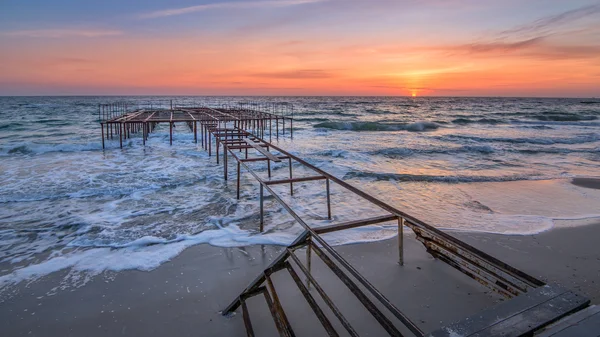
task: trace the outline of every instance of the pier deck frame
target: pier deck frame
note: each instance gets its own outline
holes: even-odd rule
[[[403,230],[405,226],[411,229],[430,254],[507,298],[512,298],[542,287],[545,283],[372,196],[360,189],[326,172],[264,139],[267,135],[272,141],[273,129],[272,121],[275,120],[275,137],[279,138],[279,122],[285,134],[285,118],[290,121],[289,136],[293,136],[293,118],[267,113],[243,106],[234,108],[193,107],[181,108],[177,107],[166,110],[140,109],[114,116],[101,122],[103,146],[105,138],[112,139],[113,133],[119,134],[120,144],[133,133],[142,130],[144,145],[150,132],[160,123],[169,123],[171,145],[173,140],[173,123],[186,122],[196,141],[199,126],[202,147],[212,156],[214,147],[217,163],[223,163],[224,180],[228,180],[228,158],[232,157],[236,162],[237,198],[240,199],[240,180],[243,167],[259,184],[260,221],[259,231],[264,232],[264,206],[265,190],[304,228],[304,232],[253,281],[221,313],[226,316],[241,306],[248,337],[254,334],[246,302],[248,298],[258,295],[264,296],[280,336],[295,336],[280,302],[271,278],[273,273],[286,269],[330,337],[338,335],[331,323],[309,291],[312,285],[324,302],[350,336],[357,336],[356,332],[311,274],[311,258],[313,251],[347,287],[390,336],[403,336],[392,320],[398,320],[405,331],[416,336],[424,336],[423,331],[394,305],[325,241],[320,235],[326,233],[386,222],[395,221],[398,226],[398,264],[404,265],[403,242]],[[331,183],[335,184],[383,210],[386,214],[375,217],[318,227],[313,227],[294,211],[273,188],[274,185],[289,184],[290,196],[294,196],[294,183],[312,183],[325,180],[327,217],[332,220],[331,199]],[[271,163],[279,165],[285,161],[289,168],[289,179],[271,179]],[[293,177],[293,165],[301,166],[316,174],[311,176]],[[266,162],[268,178],[261,177],[250,165]],[[302,263],[296,253],[300,249],[306,249],[306,264]],[[253,151],[259,157],[249,157],[248,150]],[[297,270],[305,277],[305,283],[300,280]]]

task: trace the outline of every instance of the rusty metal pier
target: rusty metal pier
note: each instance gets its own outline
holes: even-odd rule
[[[102,145],[105,149],[105,140],[112,140],[118,137],[120,146],[122,149],[124,140],[131,138],[134,134],[141,133],[144,146],[150,134],[161,123],[169,123],[170,144],[173,144],[173,129],[176,123],[185,123],[194,135],[194,141],[198,143],[198,131],[203,145],[207,141],[208,131],[212,127],[220,128],[230,123],[237,129],[249,130],[262,136],[268,135],[270,141],[274,135],[277,139],[280,134],[285,135],[286,129],[286,120],[289,124],[288,129],[291,137],[293,137],[293,105],[285,103],[239,102],[237,104],[216,102],[181,105],[169,101],[169,106],[165,107],[157,104],[140,107],[123,102],[98,105],[98,118],[101,125]],[[209,153],[213,152],[209,146]]]
[[[296,336],[274,286],[272,274],[286,270],[329,336],[339,336],[340,332],[333,326],[342,326],[344,335],[359,336],[355,329],[330,296],[323,290],[311,269],[313,255],[317,256],[350,291],[389,336],[529,336],[576,312],[584,316],[589,300],[556,285],[549,285],[503,262],[412,216],[315,166],[272,143],[273,136],[278,139],[280,122],[282,135],[285,131],[285,121],[289,121],[289,133],[292,137],[293,114],[266,112],[254,107],[229,105],[218,107],[195,106],[187,107],[174,106],[167,109],[135,109],[101,121],[103,140],[116,129],[121,140],[135,131],[141,132],[144,142],[157,123],[169,123],[172,143],[172,124],[178,122],[186,122],[197,143],[199,127],[202,147],[223,166],[223,176],[226,181],[234,167],[238,198],[242,187],[240,181],[243,171],[248,173],[258,182],[260,214],[259,231],[265,231],[265,194],[269,194],[305,230],[221,312],[228,316],[240,307],[248,336],[255,336],[247,302],[249,298],[260,295],[264,297],[277,330],[281,336]],[[398,264],[404,266],[404,227],[410,228],[430,254],[509,300],[482,313],[427,334],[337,252],[321,235],[327,233],[370,225],[392,222],[398,226]],[[327,225],[318,224],[302,217],[282,196],[282,190],[274,187],[280,185],[290,186],[283,191],[293,198],[295,184],[324,184],[323,219],[330,219]],[[378,208],[382,215],[338,223],[332,222],[331,192],[335,186],[336,193],[349,193]],[[285,178],[274,178],[272,172],[273,166],[287,166]],[[296,177],[298,169],[306,174]],[[305,250],[305,257],[298,256],[301,250]],[[595,315],[598,311],[591,310],[589,315]],[[256,170],[259,164],[263,171]]]

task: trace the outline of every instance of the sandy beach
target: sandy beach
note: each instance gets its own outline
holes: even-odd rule
[[[80,288],[58,289],[63,273],[55,273],[31,284],[21,284],[10,294],[4,294],[0,309],[0,322],[8,336],[140,336],[162,336],[166,335],[189,336],[241,336],[245,334],[241,314],[228,318],[218,314],[283,248],[275,246],[253,246],[242,248],[219,248],[204,244],[189,248],[173,260],[150,272],[132,271],[103,274]],[[341,246],[335,248],[424,331],[430,331],[502,301],[501,297],[440,261],[433,259],[411,233],[406,236],[405,267],[398,266],[396,240]],[[600,303],[600,248],[594,243],[600,232],[600,222],[589,225],[551,230],[537,235],[513,236],[458,232],[453,235],[547,282],[559,283],[592,299],[592,303]],[[379,336],[378,327],[337,279],[315,258],[313,262],[313,273],[331,295],[348,319],[365,335]],[[291,323],[299,334],[323,334],[321,327],[286,273],[278,273],[273,279]],[[249,301],[249,309],[257,334],[263,336],[277,335],[263,298],[254,298]]]

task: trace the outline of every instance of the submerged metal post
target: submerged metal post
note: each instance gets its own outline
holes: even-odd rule
[[[227,181],[228,179],[227,154],[227,149],[226,144],[227,143],[223,142],[223,155],[224,173],[224,180]]]
[[[240,167],[240,163],[238,159],[237,164],[237,198],[239,201],[240,197],[240,178],[241,174]]]
[[[263,232],[264,226],[264,188],[261,182],[260,187],[260,232]]]
[[[104,133],[104,124],[101,123],[101,127],[102,139],[102,147],[104,150],[105,146]]]
[[[291,181],[293,179],[292,174],[292,159],[293,158],[289,157],[289,177]],[[290,180],[290,193],[293,197],[293,184]]]
[[[193,128],[194,134],[194,141],[197,145],[197,122],[198,121],[194,120],[194,124]]]

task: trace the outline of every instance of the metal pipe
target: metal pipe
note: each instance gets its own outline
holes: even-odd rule
[[[398,220],[398,237],[399,257],[399,263],[402,267],[404,265],[404,261],[403,256],[404,256],[403,251],[403,229],[405,222],[404,218],[400,217]]]
[[[332,219],[331,208],[330,189],[330,184],[329,179],[326,179],[326,187],[327,201],[327,205],[328,219],[330,220]]]
[[[264,187],[262,183],[260,183],[260,230],[261,234],[263,232],[264,222],[264,199],[263,195]]]

